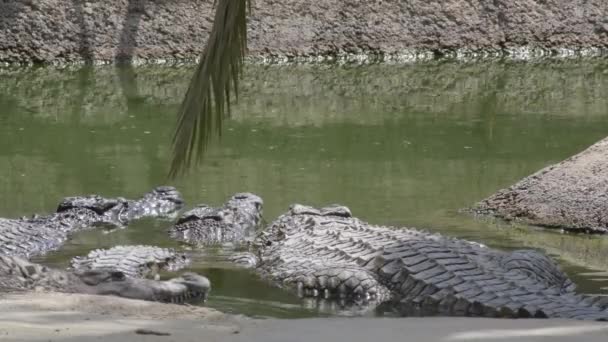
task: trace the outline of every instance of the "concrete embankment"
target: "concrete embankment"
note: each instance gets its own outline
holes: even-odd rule
[[[526,0],[450,0],[438,1],[416,0],[321,0],[317,1],[293,0],[253,0],[252,14],[249,21],[249,55],[255,57],[307,57],[348,54],[353,55],[379,54],[392,55],[407,59],[428,58],[444,54],[451,55],[477,53],[484,55],[500,55],[507,52],[519,58],[550,54],[567,55],[578,52],[592,55],[605,54],[608,48],[608,3],[604,0],[558,0],[548,1]],[[152,61],[193,59],[200,53],[213,22],[213,1],[187,0],[114,0],[110,3],[100,0],[12,0],[0,2],[0,63],[59,63],[89,60],[109,62],[117,59]]]

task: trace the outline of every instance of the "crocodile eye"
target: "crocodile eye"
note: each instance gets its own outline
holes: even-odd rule
[[[115,272],[111,272],[111,277],[112,281],[120,281],[125,280],[126,277],[124,273],[119,271],[113,271]]]

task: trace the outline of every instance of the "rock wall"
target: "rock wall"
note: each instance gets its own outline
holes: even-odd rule
[[[432,57],[443,53],[480,52],[484,55],[498,55],[508,52],[524,58],[536,53],[567,55],[576,51],[600,55],[608,49],[608,1],[604,0],[290,0],[252,0],[253,12],[249,24],[249,55],[256,57],[273,57],[320,56],[350,54],[376,54]],[[4,0],[0,2],[0,63],[58,63],[91,60],[99,61],[132,60],[152,61],[193,59],[197,57],[207,37],[213,18],[212,0]]]

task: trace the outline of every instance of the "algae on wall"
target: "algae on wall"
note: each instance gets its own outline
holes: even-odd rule
[[[356,113],[376,112],[374,119],[380,122],[390,117],[394,111],[427,112],[439,115],[451,115],[455,112],[465,116],[489,105],[505,113],[540,116],[577,117],[581,120],[605,115],[608,107],[608,61],[600,58],[580,61],[560,61],[537,63],[506,62],[462,63],[433,62],[407,65],[382,65],[337,67],[328,65],[265,66],[248,65],[241,85],[240,98],[233,112],[232,120],[241,121],[267,119],[270,124],[281,126],[320,125],[327,123],[364,120],[358,118]],[[172,67],[144,66],[135,68],[124,67],[9,69],[0,70],[0,100],[13,103],[24,111],[41,118],[46,117],[55,121],[70,120],[72,115],[77,115],[82,121],[97,124],[108,124],[126,119],[128,105],[166,105],[168,115],[173,115],[180,102],[193,70],[190,66]],[[269,109],[269,96],[274,101],[284,101]],[[280,112],[281,108],[290,108],[289,112]],[[321,112],[313,108],[327,108]],[[365,120],[369,123],[370,117],[365,115]]]

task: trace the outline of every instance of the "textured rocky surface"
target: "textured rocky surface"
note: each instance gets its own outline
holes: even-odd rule
[[[173,249],[156,247],[156,246],[135,245],[133,246],[116,246],[109,249],[99,249],[91,251],[87,256],[73,258],[71,262],[71,267],[77,271],[97,270],[116,271],[122,272],[125,276],[135,278],[153,278],[158,279],[160,270],[176,271],[183,268],[188,265],[191,261],[186,254],[177,252]]]
[[[339,205],[318,209],[294,204],[289,212],[281,216],[254,240],[255,250],[248,260],[256,261],[255,270],[277,285],[297,291],[302,296],[322,300],[338,300],[346,302],[381,303],[404,315],[445,315],[501,317],[545,317],[608,320],[608,298],[581,295],[574,292],[575,286],[552,259],[536,251],[524,250],[509,252],[497,251],[476,243],[415,230],[371,225],[352,217],[348,208]]]
[[[122,198],[106,198],[96,195],[69,197],[63,199],[54,214],[17,219],[8,219],[0,218],[0,255],[10,255],[28,258],[44,254],[49,251],[58,249],[69,237],[74,232],[103,225],[114,227],[121,227],[133,220],[145,217],[164,217],[174,215],[181,207],[183,203],[181,195],[174,187],[162,186],[154,189],[135,200],[129,200]]]
[[[253,238],[254,234],[262,219],[262,211],[263,201],[259,196],[249,193],[237,193],[228,200],[223,206],[215,208],[202,204],[182,214],[174,226],[169,229],[169,233],[172,238],[195,245],[207,245],[242,242],[248,238]]]
[[[593,233],[608,233],[608,137],[598,142],[582,152],[559,163],[547,167],[527,177],[508,188],[500,191],[477,204],[472,210],[477,213],[493,215],[508,220],[519,220],[536,225],[547,227],[564,229],[569,231]]]
[[[531,0],[461,1],[387,0],[383,1],[325,0],[310,2],[299,0],[255,0],[249,24],[249,47],[251,56],[320,56],[329,54],[400,53],[409,50],[423,51],[432,57],[433,51],[478,50],[493,53],[509,50],[526,58],[529,49],[552,50],[559,53],[563,49],[605,49],[608,45],[608,4],[603,0],[557,0],[542,2]],[[0,62],[65,62],[83,60],[111,61],[117,59],[182,59],[195,58],[201,50],[211,26],[213,16],[212,1],[176,0],[115,0],[110,7],[102,0],[15,0],[0,2]]]
[[[211,287],[208,279],[197,274],[188,272],[178,277],[165,281],[152,280],[126,277],[122,272],[101,270],[67,271],[52,269],[42,265],[33,263],[18,257],[0,256],[0,292],[39,290],[73,293],[112,295],[128,298],[163,302],[180,303],[193,300],[205,300]]]

